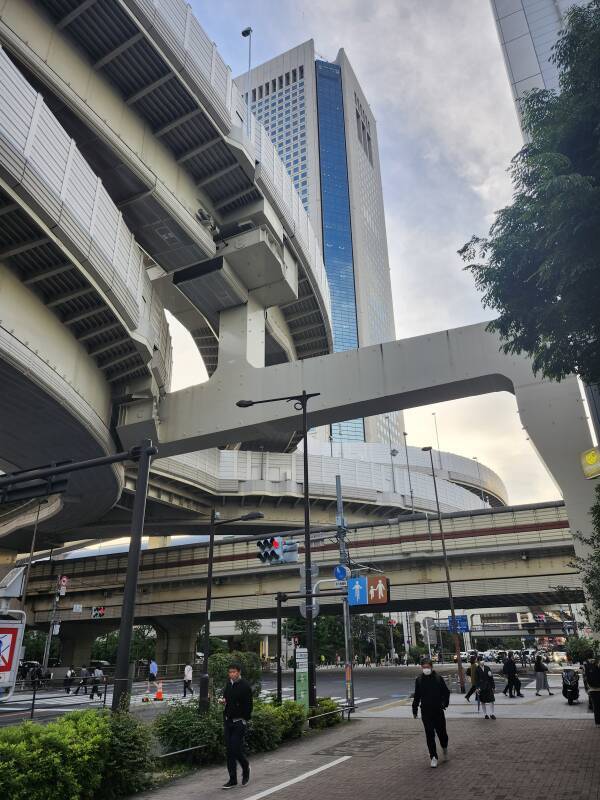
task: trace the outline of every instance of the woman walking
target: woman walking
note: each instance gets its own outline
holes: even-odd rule
[[[543,663],[541,655],[537,655],[535,660],[534,669],[536,677],[536,695],[540,697],[540,692],[543,688],[548,691],[548,695],[551,696],[554,694],[550,691],[547,677],[548,667]]]
[[[493,675],[489,666],[483,662],[482,658],[479,657],[476,673],[478,699],[483,709],[485,719],[496,720],[495,712],[495,684]]]

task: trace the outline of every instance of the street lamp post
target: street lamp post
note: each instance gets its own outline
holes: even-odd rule
[[[212,594],[212,584],[215,530],[218,525],[228,524],[239,521],[248,521],[262,519],[265,515],[261,512],[252,512],[235,518],[223,520],[217,520],[218,514],[213,506],[211,510],[209,536],[209,546],[206,593],[205,606],[205,624],[203,640],[203,661],[199,684],[199,711],[203,713],[207,712],[209,707],[209,673],[210,629]]]
[[[246,98],[247,112],[247,130],[248,138],[252,137],[251,136],[250,101],[251,83],[251,52],[252,28],[248,26],[240,32],[243,38],[248,38],[248,63],[247,86],[247,94]]]
[[[434,420],[434,424],[436,437],[439,465],[440,471],[442,468],[442,463],[441,452],[440,448],[439,435],[437,421],[437,416],[436,412],[431,412]]]
[[[437,488],[437,484],[432,453],[432,447],[422,447],[422,451],[428,452],[430,457],[435,496],[443,555],[448,593],[455,646],[459,681],[461,692],[465,694],[465,681],[463,668],[460,653],[460,644],[456,621],[456,616],[448,561],[439,500]]]
[[[302,411],[303,457],[304,530],[305,562],[306,624],[306,641],[308,654],[309,686],[309,706],[312,708],[316,706],[316,678],[314,642],[311,548],[310,525],[310,499],[309,492],[307,418],[307,404],[310,399],[320,395],[320,393],[307,393],[304,389],[301,394],[254,401],[250,400],[240,400],[235,404],[243,409],[254,405],[280,401],[291,402],[295,410]]]
[[[407,440],[408,432],[403,432],[405,451],[407,470],[408,475],[409,489],[411,501],[411,512],[414,513],[414,497],[412,485],[410,466],[408,448],[407,444]]]

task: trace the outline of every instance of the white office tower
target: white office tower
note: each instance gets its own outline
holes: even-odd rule
[[[376,125],[372,112],[343,49],[331,63],[317,57],[312,39],[238,77],[235,82],[244,94],[250,91],[250,108],[268,132],[291,176],[321,242],[331,294],[334,349],[340,351],[395,340],[395,331]],[[334,441],[402,441],[403,422],[401,413],[333,424],[331,433]],[[302,327],[302,319],[292,323]]]
[[[496,23],[514,98],[519,112],[519,99],[528,91],[535,88],[558,89],[558,75],[556,67],[551,61],[552,49],[563,26],[563,17],[567,10],[574,5],[585,5],[581,0],[491,0]]]

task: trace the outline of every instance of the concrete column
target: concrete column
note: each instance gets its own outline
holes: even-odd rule
[[[192,618],[186,616],[177,619],[161,617],[154,626],[157,632],[155,657],[159,667],[160,673],[163,677],[167,674],[172,677],[177,677],[179,673],[183,674],[183,666],[194,659],[197,637],[199,630],[199,625],[196,617]]]
[[[221,312],[219,320],[219,353],[218,360],[219,368],[229,365],[233,362],[246,361],[253,367],[261,368],[265,366],[265,309],[250,296],[247,303]]]
[[[71,666],[78,669],[83,665],[89,665],[93,645],[97,637],[108,633],[110,629],[100,622],[94,625],[62,623],[59,635],[60,643],[60,659],[62,667]]]

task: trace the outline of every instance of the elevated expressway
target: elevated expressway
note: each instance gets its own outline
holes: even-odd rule
[[[245,128],[244,105],[218,52],[184,3],[1,0],[0,7],[0,262],[0,467],[7,470],[69,458],[80,459],[115,450],[117,409],[146,398],[153,402],[170,388],[171,351],[165,309],[169,310],[192,332],[210,375],[232,344],[251,330],[254,339],[246,354],[257,367],[325,353],[332,349],[328,285],[317,241],[290,178],[261,126],[252,119],[249,136]],[[125,484],[124,471],[116,467],[73,476],[66,496],[53,516],[46,507],[40,517],[41,541],[60,542],[64,531],[103,516],[119,499]],[[286,430],[283,439],[275,428],[259,444],[276,451],[294,448],[298,437]],[[4,526],[3,546],[26,546],[27,534],[16,522]]]
[[[558,601],[582,602],[583,597],[578,576],[570,562],[575,551],[564,504],[557,502],[526,507],[502,508],[444,515],[444,525],[456,603],[461,608],[544,605]],[[28,616],[33,625],[47,626],[57,575],[66,574],[70,577],[68,598],[60,603],[61,635],[68,658],[87,658],[93,638],[118,626],[127,554],[113,554],[38,563],[32,568],[28,601]],[[189,655],[203,620],[207,562],[207,544],[195,544],[143,551],[136,605],[136,621],[155,625],[166,653],[159,657],[170,662]],[[448,608],[439,530],[434,519],[429,526],[423,519],[408,518],[398,524],[351,532],[349,544],[351,556],[357,562],[374,566],[384,571],[391,581],[391,603],[377,610],[420,610]],[[216,544],[212,613],[215,619],[264,618],[273,617],[276,591],[298,591],[300,582],[297,566],[266,567],[257,560],[256,539],[240,536]],[[323,533],[315,543],[313,556],[320,569],[319,577],[330,577],[338,559],[336,543]],[[321,598],[323,613],[340,613],[340,605],[336,597]],[[104,620],[91,621],[91,607],[102,605],[106,610]],[[286,607],[289,615],[298,615],[298,601],[290,600]],[[82,606],[82,612],[72,612],[74,602]]]
[[[117,449],[119,422],[156,415],[169,389],[171,353],[165,308],[192,333],[215,386],[221,369],[235,369],[238,358],[258,369],[316,357],[332,350],[327,279],[317,241],[291,180],[262,126],[245,118],[245,106],[220,55],[185,3],[179,0],[0,0],[0,380],[0,469],[11,470],[68,458],[78,460]],[[213,442],[235,448],[235,467],[219,450],[204,450],[196,474],[189,468],[195,457],[173,455],[155,464],[150,487],[148,530],[161,532],[166,524],[196,524],[211,505],[269,505],[273,524],[286,520],[280,509],[299,505],[302,490],[294,454],[296,427],[272,424],[249,436]],[[127,532],[135,470],[115,467],[72,476],[67,494],[40,507],[39,547]],[[406,477],[396,465],[397,492],[386,465],[376,464],[368,470],[346,458],[312,457],[316,520],[326,521],[333,506],[333,476],[341,470],[348,493],[348,513],[359,519],[410,507]],[[505,502],[504,486],[488,469],[475,476],[466,459],[458,459],[439,475],[444,509],[477,507],[482,490],[491,504]],[[31,507],[0,516],[0,543],[5,550],[26,550],[38,510]],[[415,508],[431,508],[433,497],[427,468],[415,467]],[[255,456],[236,451],[241,441],[243,450],[260,449],[265,475],[254,476]]]

